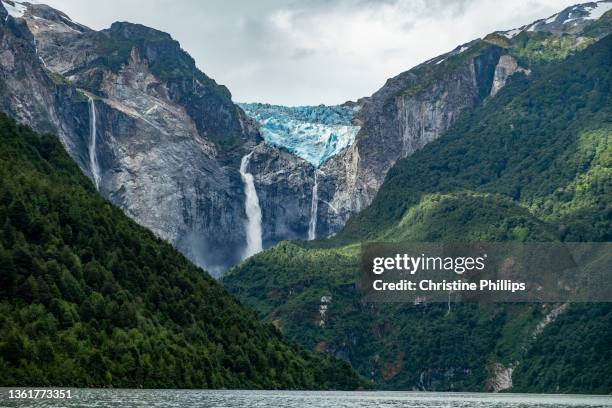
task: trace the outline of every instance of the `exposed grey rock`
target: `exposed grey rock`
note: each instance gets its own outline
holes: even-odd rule
[[[498,392],[506,390],[512,388],[512,374],[515,368],[511,365],[505,366],[500,363],[492,363],[487,366],[488,376],[486,383],[486,390],[493,392]]]
[[[169,35],[143,26],[127,23],[115,23],[107,30],[97,32],[73,22],[65,15],[45,6],[29,6],[24,18],[34,35],[32,42],[49,70],[64,75],[85,93],[97,98],[98,126],[98,158],[102,170],[101,191],[136,220],[176,246],[199,264],[217,272],[236,262],[244,244],[244,195],[238,172],[239,161],[260,139],[253,123],[231,101],[229,91],[197,70],[193,61]],[[341,154],[330,159],[319,170],[316,237],[323,237],[338,231],[350,216],[370,203],[392,164],[438,137],[463,111],[472,107],[490,92],[492,75],[500,53],[497,47],[489,45],[489,50],[468,58],[460,65],[416,92],[410,90],[421,85],[429,70],[444,70],[444,64],[423,65],[390,80],[375,94],[358,102],[362,107],[356,121],[362,128],[355,143]],[[261,143],[253,153],[250,164],[262,210],[264,247],[285,239],[307,239],[311,215],[315,168],[287,152]],[[86,172],[90,172],[87,148],[89,118],[84,99],[75,106],[73,120],[56,120],[57,126],[69,121],[77,131],[64,139],[70,153]],[[116,57],[130,41],[134,43],[125,59],[111,62],[108,53]],[[446,56],[459,58],[462,51],[458,49]],[[118,40],[123,48],[113,48]]]
[[[286,151],[274,147],[265,143],[261,143],[255,148],[250,163],[250,170],[254,175],[257,192],[262,208],[263,232],[264,248],[285,239],[307,239],[311,205],[311,196],[314,180],[314,167],[306,161]]]
[[[217,145],[199,133],[196,124],[185,108],[173,102],[165,85],[149,71],[147,60],[141,59],[137,50],[133,48],[129,61],[118,73],[106,72],[100,85],[99,116],[99,150],[100,164],[103,170],[101,191],[133,218],[176,246],[189,257],[214,274],[218,274],[237,260],[245,239],[243,228],[244,212],[241,184],[234,155],[220,151]]]
[[[197,70],[193,61],[167,34],[141,26],[119,23],[104,32],[96,32],[72,22],[67,16],[46,6],[30,5],[23,18],[9,18],[1,32],[2,50],[0,58],[4,99],[2,109],[38,130],[58,133],[68,151],[86,173],[91,175],[88,146],[91,116],[88,107],[88,96],[94,99],[97,122],[96,151],[101,172],[100,191],[134,219],[174,245],[197,263],[217,274],[238,261],[245,242],[243,190],[238,171],[240,157],[260,140],[257,130],[240,109],[232,103],[229,92]],[[100,46],[118,39],[135,41],[120,64],[104,64],[107,50]],[[180,65],[164,72],[166,64],[176,63]],[[150,44],[145,36],[152,36]]]
[[[530,70],[520,67],[517,62],[515,58],[509,55],[502,55],[500,58],[495,70],[492,87],[491,88],[490,96],[495,96],[500,89],[504,87],[507,81],[510,76],[517,72],[522,72],[526,74],[530,74]]]
[[[40,132],[56,133],[69,151],[76,152],[81,144],[80,135],[86,132],[88,122],[80,120],[86,113],[86,106],[82,106],[78,93],[66,83],[56,81],[45,68],[37,52],[35,40],[23,19],[10,17],[0,3],[0,14],[5,15],[0,21],[0,95],[0,110],[9,114],[19,121],[30,126]],[[74,157],[79,164],[83,164],[85,156],[77,153]]]
[[[57,122],[55,113],[48,108],[54,98],[56,90],[52,81],[41,66],[35,51],[34,39],[23,20],[9,17],[4,8],[0,4],[0,8],[5,14],[1,21],[2,27],[0,34],[0,81],[3,97],[0,101],[0,109],[15,117],[16,119],[41,131],[53,131]]]
[[[423,64],[390,80],[378,91],[362,102],[363,106],[357,118],[362,126],[354,144],[340,155],[333,157],[321,167],[319,191],[319,227],[318,236],[325,236],[337,232],[353,213],[360,211],[370,203],[382,183],[387,172],[397,160],[408,156],[440,136],[461,114],[477,105],[490,93],[495,68],[503,51],[500,47],[488,44],[477,51],[456,50],[437,63]],[[452,69],[447,68],[452,63]]]

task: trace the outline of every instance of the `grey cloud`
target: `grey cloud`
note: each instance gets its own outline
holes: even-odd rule
[[[306,58],[315,54],[316,50],[315,49],[299,48],[294,50],[291,56],[291,58],[297,60]]]

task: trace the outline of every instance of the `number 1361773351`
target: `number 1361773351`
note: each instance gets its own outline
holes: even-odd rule
[[[71,399],[73,395],[69,389],[8,389],[9,399]]]

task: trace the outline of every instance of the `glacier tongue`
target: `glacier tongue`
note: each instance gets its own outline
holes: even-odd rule
[[[306,106],[290,107],[258,103],[244,103],[239,104],[246,113],[260,124],[262,135],[266,142],[284,148],[318,167],[330,157],[337,154],[352,144],[360,127],[352,124],[352,120],[358,108],[343,106]]]

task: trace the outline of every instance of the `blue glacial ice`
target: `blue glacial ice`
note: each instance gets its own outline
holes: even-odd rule
[[[337,154],[352,144],[360,127],[351,124],[358,108],[346,106],[306,106],[290,107],[258,103],[243,103],[239,104],[248,115],[259,123],[262,135],[266,142],[284,148],[318,167],[330,157]]]

